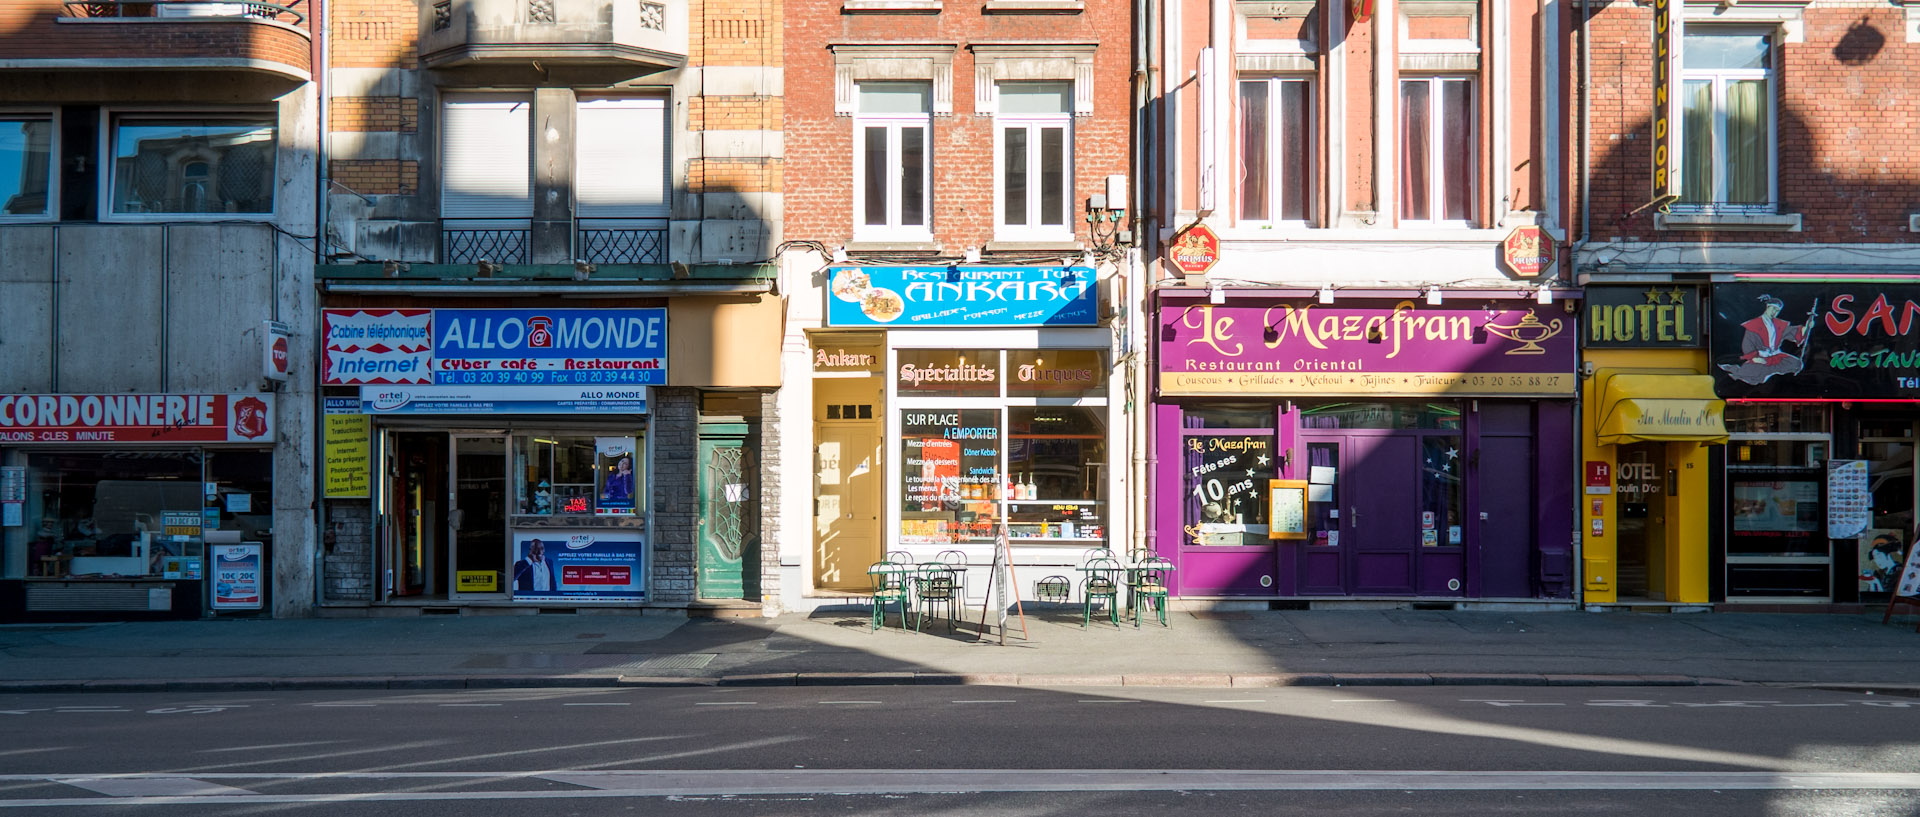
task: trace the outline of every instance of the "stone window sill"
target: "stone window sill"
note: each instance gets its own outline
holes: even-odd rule
[[[937,14],[943,10],[943,0],[844,0],[841,11],[846,14]]]
[[[845,244],[845,249],[850,253],[928,253],[937,254],[942,250],[937,242],[914,242],[856,241]]]
[[[1770,232],[1802,232],[1802,216],[1798,214],[1739,214],[1717,213],[1655,213],[1655,230],[1680,231]]]
[[[1078,242],[1072,241],[989,241],[983,249],[988,252],[1082,252],[1083,248]]]
[[[1080,14],[1086,9],[1083,0],[987,0],[981,10],[985,14]]]

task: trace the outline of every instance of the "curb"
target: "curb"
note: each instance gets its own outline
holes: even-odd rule
[[[466,689],[565,688],[636,688],[961,685],[967,686],[1223,688],[1469,686],[1544,687],[1686,687],[1759,685],[1853,693],[1920,697],[1920,685],[1744,681],[1684,675],[1578,675],[1478,673],[1159,673],[1137,674],[877,672],[788,672],[715,676],[517,675],[325,676],[280,678],[211,678],[0,681],[0,694],[303,691],[408,691]]]

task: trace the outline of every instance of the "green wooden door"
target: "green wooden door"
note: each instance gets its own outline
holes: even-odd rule
[[[742,426],[739,434],[703,432],[699,442],[699,485],[700,515],[698,525],[698,597],[710,599],[743,599],[759,597],[760,563],[758,475],[757,458]]]

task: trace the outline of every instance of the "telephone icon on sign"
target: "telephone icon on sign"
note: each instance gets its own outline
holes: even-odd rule
[[[547,317],[534,317],[529,319],[528,348],[552,348],[553,340],[551,328],[552,320]]]

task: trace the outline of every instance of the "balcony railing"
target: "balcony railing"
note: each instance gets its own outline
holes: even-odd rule
[[[283,3],[271,3],[258,0],[67,0],[63,4],[68,16],[80,18],[174,18],[184,20],[196,18],[246,18],[278,21],[304,27],[307,18],[300,8],[307,0],[287,0]]]
[[[441,222],[442,264],[473,264],[484,261],[500,264],[528,264],[531,228],[527,222],[506,219],[443,218]]]
[[[576,258],[595,264],[654,264],[667,262],[667,221],[663,219],[634,219],[597,218],[576,220]]]

